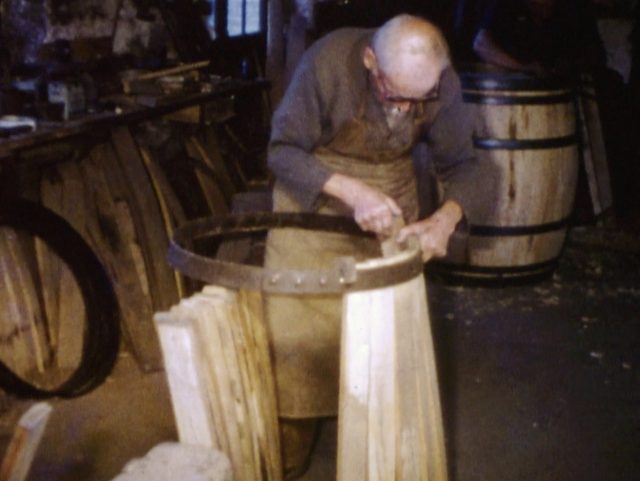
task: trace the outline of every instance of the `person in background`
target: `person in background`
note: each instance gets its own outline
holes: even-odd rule
[[[523,72],[538,76],[553,75],[563,77],[573,77],[582,72],[589,72],[606,65],[606,54],[597,30],[594,16],[589,2],[578,0],[495,0],[484,14],[473,42],[473,48],[478,57],[485,62],[510,70]]]
[[[452,69],[447,45],[440,31],[430,22],[415,16],[399,15],[377,29],[342,28],[323,37],[306,51],[274,116],[267,160],[275,178],[273,198],[275,212],[311,212],[352,217],[361,228],[384,238],[394,234],[400,242],[412,234],[419,238],[424,260],[447,255],[454,232],[463,230],[466,217],[481,220],[492,208],[495,182],[476,160],[472,145],[472,121],[463,103],[458,75]],[[289,480],[305,472],[310,449],[319,418],[336,416],[338,409],[339,357],[341,309],[341,296],[317,295],[302,298],[271,294],[266,298],[266,317],[270,332],[278,399],[285,471]],[[291,229],[272,230],[267,240],[265,266],[272,269],[330,269],[337,256],[354,256],[356,260],[381,256],[379,242],[368,238]],[[420,218],[412,151],[421,138],[426,143],[428,155],[443,186],[442,203],[432,215]],[[397,232],[392,231],[399,219],[406,226]]]

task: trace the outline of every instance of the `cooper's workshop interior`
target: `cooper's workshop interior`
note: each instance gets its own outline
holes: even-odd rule
[[[640,1],[631,0],[0,0],[0,481],[327,481],[492,481],[638,481],[640,475]],[[449,243],[449,255],[422,262],[423,244],[362,233],[358,216],[328,216],[323,208],[291,210],[278,207],[278,185],[296,181],[309,190],[316,172],[276,168],[273,113],[282,105],[293,110],[279,116],[279,137],[288,117],[303,131],[324,98],[285,100],[287,89],[303,85],[304,74],[295,74],[308,47],[345,27],[376,28],[402,12],[428,19],[441,30],[460,81],[461,97],[476,163],[492,168],[496,181],[476,176],[473,186],[492,185],[491,216],[481,221],[468,209]],[[335,363],[307,366],[306,343],[276,344],[269,317],[282,297],[312,300],[304,307],[315,316],[332,302],[337,308]],[[332,387],[311,397],[337,399],[337,416],[325,411],[303,438],[285,438],[284,420],[289,401],[280,384],[285,377],[292,390],[316,377]],[[426,95],[404,94],[364,58],[356,62],[375,103],[405,106],[410,111],[447,100],[444,75]],[[411,144],[417,185],[428,216],[437,214],[448,189],[445,169],[420,166],[418,158],[435,144],[428,132]],[[329,244],[340,235],[353,239],[352,253],[317,257],[313,244]],[[298,232],[281,245],[289,264],[263,265],[278,232]],[[293,339],[308,320],[305,312],[285,326],[284,339]],[[314,59],[315,65],[347,65],[347,54]],[[336,77],[329,90],[340,92],[341,73],[318,70],[318,78]],[[289,468],[286,448],[302,451],[302,464]],[[452,255],[457,234],[464,240],[464,261]],[[316,145],[304,147],[309,158],[322,157]],[[296,266],[295,256],[309,257],[312,264]],[[316,119],[322,129],[334,128],[325,117]],[[530,19],[540,42],[523,26]],[[542,45],[543,57],[526,57]],[[311,337],[330,336],[321,327]],[[344,110],[345,97],[332,108]]]

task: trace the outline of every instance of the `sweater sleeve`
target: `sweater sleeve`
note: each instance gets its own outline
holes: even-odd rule
[[[315,159],[313,152],[320,140],[322,134],[323,118],[322,108],[324,104],[312,63],[303,59],[296,71],[287,91],[275,113],[272,120],[272,130],[268,152],[268,164],[278,182],[300,203],[303,210],[311,211],[326,182],[332,173]]]
[[[472,140],[474,123],[473,116],[463,101],[459,77],[452,69],[447,69],[443,75],[441,96],[443,103],[429,129],[426,136],[429,153],[437,175],[443,187],[443,201],[450,200],[456,201],[463,209],[466,218],[473,223],[483,223],[490,216],[495,205],[495,195],[497,184],[497,174],[494,165],[486,162],[480,163],[474,152]]]

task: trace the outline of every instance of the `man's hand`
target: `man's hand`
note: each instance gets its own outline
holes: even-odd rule
[[[361,229],[384,235],[389,235],[393,222],[394,216],[401,216],[402,212],[394,200],[376,189],[357,179],[336,173],[332,175],[324,185],[323,191],[328,194],[339,199],[353,210],[354,219]]]
[[[455,229],[456,225],[462,218],[463,212],[460,206],[455,202],[451,201],[447,201],[429,218],[416,222],[405,227],[400,232],[398,238],[398,242],[403,242],[411,235],[416,235],[419,240],[423,255],[423,261],[426,262],[433,257],[444,257],[447,253],[447,247],[449,239]]]

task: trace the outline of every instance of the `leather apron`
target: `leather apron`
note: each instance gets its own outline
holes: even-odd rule
[[[337,295],[317,295],[303,296],[265,295],[265,311],[270,332],[280,416],[287,418],[301,418],[337,416],[342,298]],[[357,178],[380,190],[394,199],[402,209],[405,223],[417,220],[418,209],[415,177],[411,151],[426,120],[423,105],[412,106],[411,111],[393,130],[387,125],[383,113],[379,112],[381,121],[367,120],[366,109],[374,107],[363,98],[357,115],[340,128],[333,140],[313,152],[318,162],[336,172]],[[380,256],[380,245],[375,240],[339,234],[293,229],[279,229],[270,231],[266,247],[265,266],[283,269],[325,269],[333,266],[335,258],[341,256],[352,256],[359,260]],[[301,207],[289,193],[276,183],[274,190],[274,212],[301,212]],[[322,214],[352,216],[352,211],[338,200],[322,193],[315,211]]]

